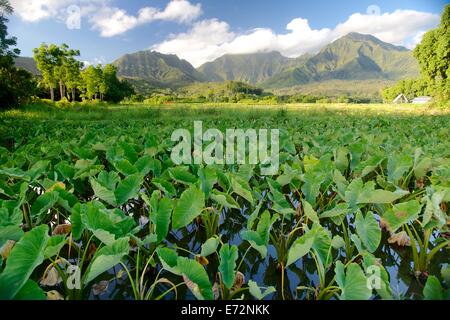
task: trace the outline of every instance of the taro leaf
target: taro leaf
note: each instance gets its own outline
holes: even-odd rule
[[[336,281],[341,290],[340,300],[368,300],[372,295],[372,290],[368,286],[367,279],[363,271],[358,264],[352,263],[348,266],[345,273],[345,267],[341,261],[337,261],[335,270],[336,276]]]
[[[33,229],[24,235],[19,242],[16,243],[7,260],[5,269],[3,271],[0,275],[0,300],[12,300],[26,284],[34,269],[44,261],[44,250],[48,241],[48,234],[49,230],[47,225],[43,225]]]
[[[189,172],[189,168],[187,167],[176,167],[168,170],[168,172],[171,178],[177,182],[182,184],[189,185],[194,184],[197,182],[197,178]]]
[[[201,254],[199,254],[203,257],[207,257],[212,254],[215,253],[218,247],[219,243],[219,239],[215,237],[211,238],[204,243],[201,248]]]
[[[191,186],[190,188],[184,191],[177,203],[173,213],[172,224],[173,229],[176,230],[187,226],[197,217],[201,214],[203,209],[205,205],[205,198],[204,193],[195,186]]]
[[[112,268],[121,262],[122,258],[128,254],[129,250],[129,237],[119,239],[110,245],[103,247],[97,251],[94,257],[87,270],[83,280],[83,285],[86,285],[100,275],[105,272]]]
[[[134,165],[143,176],[147,176],[151,171],[155,174],[153,175],[159,175],[161,170],[161,164],[159,160],[155,159],[154,159],[150,156],[142,156]]]
[[[388,162],[387,168],[388,174],[388,181],[395,184],[402,178],[404,174],[408,172],[413,165],[413,160],[410,155],[406,154],[400,154],[389,157]]]
[[[411,221],[418,219],[422,206],[417,200],[412,200],[412,201],[401,203],[394,205],[392,209],[390,209],[383,215],[383,219],[385,220],[388,225],[390,231],[394,233],[401,227]]]
[[[198,174],[201,184],[201,189],[204,193],[207,198],[210,194],[214,186],[217,182],[217,175],[216,170],[212,167],[208,166],[204,168],[203,167],[199,169]]]
[[[21,237],[22,237],[24,233],[22,229],[20,227],[16,226],[0,226],[0,248],[9,240],[15,241],[19,241]]]
[[[38,178],[44,174],[47,168],[50,163],[50,161],[42,160],[37,162],[27,171],[27,175],[30,176],[31,180],[31,181],[35,181]]]
[[[157,178],[155,178],[152,180],[152,184],[154,185],[160,190],[169,196],[173,196],[176,195],[176,190],[173,185],[169,182],[165,180]]]
[[[355,221],[356,231],[365,247],[370,253],[374,253],[377,249],[381,241],[381,229],[377,220],[372,212],[368,212],[364,218],[363,214],[359,211],[356,215]]]
[[[170,222],[173,207],[172,206],[172,201],[167,198],[162,198],[158,205],[158,209],[156,213],[156,226],[157,242],[159,243],[163,241],[167,236],[169,232]]]
[[[214,299],[212,287],[208,275],[205,270],[203,266],[199,263],[197,261],[182,257],[178,257],[177,262],[177,266],[181,273],[184,277],[186,282],[190,282],[189,288],[194,295],[198,300],[212,300]]]
[[[440,282],[437,277],[433,276],[429,276],[423,291],[423,295],[425,300],[445,300],[444,290],[442,287]]]
[[[128,177],[124,180],[120,182],[116,190],[115,191],[115,195],[117,200],[117,204],[120,206],[128,202],[129,200],[138,196],[143,180],[143,177],[139,174],[135,174],[137,175],[132,175]]]
[[[221,249],[219,253],[220,257],[220,261],[219,270],[221,272],[223,281],[225,285],[228,289],[232,288],[235,281],[236,274],[235,269],[237,260],[239,256],[237,246],[230,246],[227,244],[221,247]]]
[[[163,248],[159,247],[156,251],[164,269],[176,275],[181,275],[181,272],[177,265],[178,256],[175,250],[174,250],[167,248]]]
[[[109,204],[113,206],[117,205],[116,197],[114,192],[115,188],[114,189],[110,189],[107,187],[101,184],[96,180],[93,178],[91,178],[90,181],[91,186],[94,192],[95,196]]]
[[[250,243],[251,247],[258,251],[263,259],[265,259],[266,258],[268,249],[267,248],[267,244],[256,231],[242,231],[241,234],[242,239],[247,241]]]
[[[314,240],[314,234],[311,232],[307,232],[306,234],[296,240],[291,247],[288,252],[288,260],[286,264],[286,268],[287,267],[294,263],[309,253],[312,247]]]
[[[333,177],[333,181],[335,184],[337,188],[337,191],[340,197],[343,198],[344,198],[345,192],[346,191],[349,184],[348,182],[339,170],[334,170]]]
[[[400,189],[394,192],[383,190],[375,190],[375,183],[371,181],[365,184],[360,178],[354,180],[348,187],[345,193],[345,199],[349,206],[355,208],[359,204],[389,204],[403,197],[409,193],[408,191],[400,190]]]
[[[270,213],[266,210],[262,215],[258,223],[256,231],[247,230],[241,232],[241,236],[243,240],[249,241],[250,245],[256,250],[258,251],[263,259],[267,256],[267,248],[269,241],[270,235],[270,231],[274,222],[277,217],[275,216],[271,219]]]
[[[263,300],[263,299],[271,294],[276,292],[276,289],[273,287],[267,287],[263,293],[260,287],[259,287],[257,283],[252,280],[250,280],[248,284],[249,286],[249,288],[250,294],[258,300]]]
[[[23,286],[19,292],[15,295],[14,300],[33,301],[37,301],[46,300],[46,296],[45,292],[41,289],[37,283],[31,280],[28,280]]]
[[[47,245],[44,251],[45,260],[53,257],[59,254],[60,250],[63,248],[66,243],[66,237],[63,235],[57,235],[49,238]]]
[[[251,204],[255,203],[254,202],[251,189],[247,181],[246,181],[242,178],[238,176],[234,176],[232,177],[231,178],[231,182],[232,188],[234,193],[240,196],[246,200]]]
[[[290,203],[286,198],[284,194],[276,190],[272,189],[271,194],[271,198],[273,202],[273,204],[272,208],[274,211],[283,215],[288,215],[293,214],[296,212],[292,208]]]
[[[335,152],[335,157],[334,155],[335,161],[334,160],[336,167],[340,172],[344,173],[347,169],[349,165],[349,161],[348,154],[349,153],[348,149],[344,147],[339,147]]]
[[[74,179],[80,179],[82,180],[96,175],[105,168],[104,167],[103,165],[96,165],[97,159],[93,159],[95,160],[78,160],[75,165],[75,172],[73,178]]]
[[[96,237],[106,244],[110,244],[116,239],[124,237],[130,234],[135,226],[135,222],[133,218],[126,216],[121,210],[109,210],[99,207],[99,205],[94,203],[89,203],[82,206],[87,208],[81,211],[81,221],[85,228],[92,232]]]
[[[447,216],[445,212],[441,209],[441,203],[446,201],[446,197],[450,197],[450,188],[440,188],[434,192],[431,197],[427,196],[426,200],[426,205],[423,217],[422,223],[427,229],[430,222],[437,222],[438,226],[441,227],[445,225],[447,221]]]
[[[332,240],[331,244],[334,249],[339,249],[344,247],[345,246],[345,242],[343,238],[341,236],[337,235],[333,237]]]
[[[210,198],[217,203],[222,206],[233,209],[240,209],[240,207],[238,203],[229,195],[225,193],[220,192],[214,189],[210,195]]]
[[[52,192],[47,192],[37,198],[35,202],[33,204],[31,208],[31,218],[36,219],[41,222],[44,218],[44,214],[45,214],[58,202],[59,198],[59,194],[55,191],[50,191]]]
[[[0,175],[5,175],[5,176],[17,179],[21,179],[26,181],[30,181],[31,178],[30,177],[27,173],[23,171],[18,168],[4,168],[0,169]]]
[[[138,173],[138,171],[135,166],[132,165],[128,160],[124,159],[121,159],[113,163],[114,166],[116,170],[126,176],[133,175]]]
[[[366,273],[369,278],[374,277],[375,281],[373,284],[375,289],[382,299],[387,300],[392,300],[392,291],[390,285],[389,275],[385,268],[380,264],[375,256],[367,252],[362,253],[363,259],[363,266]],[[379,281],[379,285],[377,288],[377,281]],[[377,274],[378,269],[379,273]]]
[[[307,201],[303,201],[303,206],[306,217],[310,220],[315,223],[320,223],[319,220],[319,218],[316,211],[313,208]]]
[[[23,218],[23,214],[21,210],[18,203],[14,201],[2,201],[0,200],[1,207],[0,208],[0,225],[1,227],[8,226],[20,226],[22,222]]]
[[[312,250],[314,251],[324,266],[327,267],[331,264],[331,238],[328,232],[319,224],[314,224],[313,228],[306,231],[304,235],[300,237],[295,241],[291,247],[288,252],[288,260],[286,266],[288,266],[294,263],[303,257],[307,254]]]

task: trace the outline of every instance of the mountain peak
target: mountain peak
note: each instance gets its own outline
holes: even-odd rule
[[[337,40],[335,41],[346,41],[359,42],[370,43],[375,44],[382,47],[387,50],[405,51],[409,51],[408,49],[402,46],[398,46],[385,42],[374,36],[369,34],[363,34],[355,32],[351,32]]]

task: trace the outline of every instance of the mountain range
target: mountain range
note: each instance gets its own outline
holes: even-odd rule
[[[117,67],[119,76],[128,80],[139,88],[179,88],[193,83],[206,82],[242,81],[268,89],[274,90],[328,82],[362,81],[383,82],[415,77],[419,76],[419,66],[409,49],[384,42],[373,36],[356,33],[351,33],[331,43],[314,55],[309,54],[296,58],[288,58],[277,52],[268,52],[249,54],[225,55],[196,69],[188,62],[179,58],[175,55],[167,55],[152,51],[143,51],[122,56],[112,63]],[[37,68],[29,61],[21,57],[17,64],[36,74]]]

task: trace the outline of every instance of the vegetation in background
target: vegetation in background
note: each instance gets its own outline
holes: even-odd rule
[[[77,91],[83,100],[95,100],[115,102],[117,103],[126,97],[131,96],[134,92],[130,85],[125,81],[120,81],[117,77],[117,71],[115,67],[107,64],[104,68],[100,65],[84,68],[84,64],[75,58],[81,54],[78,50],[72,50],[65,44],[60,46],[43,44],[34,50],[34,57],[38,69],[42,76],[41,85],[49,89],[51,101],[55,101],[55,88],[59,87],[59,96],[61,101],[77,101]]]
[[[409,99],[423,95],[431,95],[439,105],[446,106],[450,105],[450,33],[450,5],[447,5],[442,16],[441,23],[439,27],[426,33],[423,37],[422,41],[414,50],[414,55],[418,61],[420,66],[421,75],[420,79],[400,81],[397,85],[387,88],[383,91],[383,98],[388,102],[392,102],[399,94],[404,93]]]
[[[15,68],[14,59],[20,54],[20,49],[14,48],[17,43],[16,37],[9,37],[7,27],[8,20],[7,16],[13,14],[13,9],[7,0],[0,0],[0,99],[1,103],[0,108],[16,107],[30,99],[30,97],[34,94],[35,84],[31,74],[24,70]]]
[[[88,299],[93,297],[105,299],[293,299],[448,299],[448,226],[450,197],[449,172],[449,112],[440,109],[440,117],[426,107],[340,106],[255,107],[227,106],[106,107],[98,106],[64,110],[40,105],[28,110],[1,113],[0,121],[0,299]],[[169,159],[174,144],[170,139],[174,129],[191,127],[194,120],[204,120],[204,128],[258,128],[275,127],[280,129],[280,171],[273,177],[261,177],[259,165],[202,166],[194,165],[176,166]],[[73,264],[80,268],[80,288],[69,287],[68,272]],[[380,286],[373,290],[366,286],[376,266],[381,277]]]

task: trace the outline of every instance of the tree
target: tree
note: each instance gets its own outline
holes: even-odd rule
[[[34,58],[36,62],[37,67],[41,73],[43,78],[42,81],[44,85],[48,87],[50,91],[51,100],[55,102],[55,97],[54,90],[56,87],[57,81],[61,74],[56,70],[62,65],[61,58],[62,53],[61,49],[57,46],[53,44],[49,45],[49,46],[44,43],[38,48],[34,49]]]
[[[447,5],[442,16],[441,23],[437,29],[432,30],[425,34],[421,43],[414,49],[414,55],[417,59],[419,63],[422,77],[428,82],[428,85],[434,89],[434,93],[438,99],[448,100],[450,96],[450,82],[449,84],[450,75],[450,5]]]
[[[7,15],[13,14],[13,9],[7,0],[0,0],[0,99],[2,107],[16,106],[30,98],[33,94],[35,90],[35,84],[33,81],[31,74],[23,70],[20,70],[15,67],[14,58],[20,54],[20,50],[14,48],[17,43],[16,37],[8,37],[7,24],[9,22]]]
[[[129,97],[135,94],[134,90],[128,82],[124,81],[120,81],[117,76],[117,68],[111,64],[107,64],[103,70],[105,82],[107,88],[105,96],[105,100],[112,102],[117,103],[123,100],[124,98]]]

